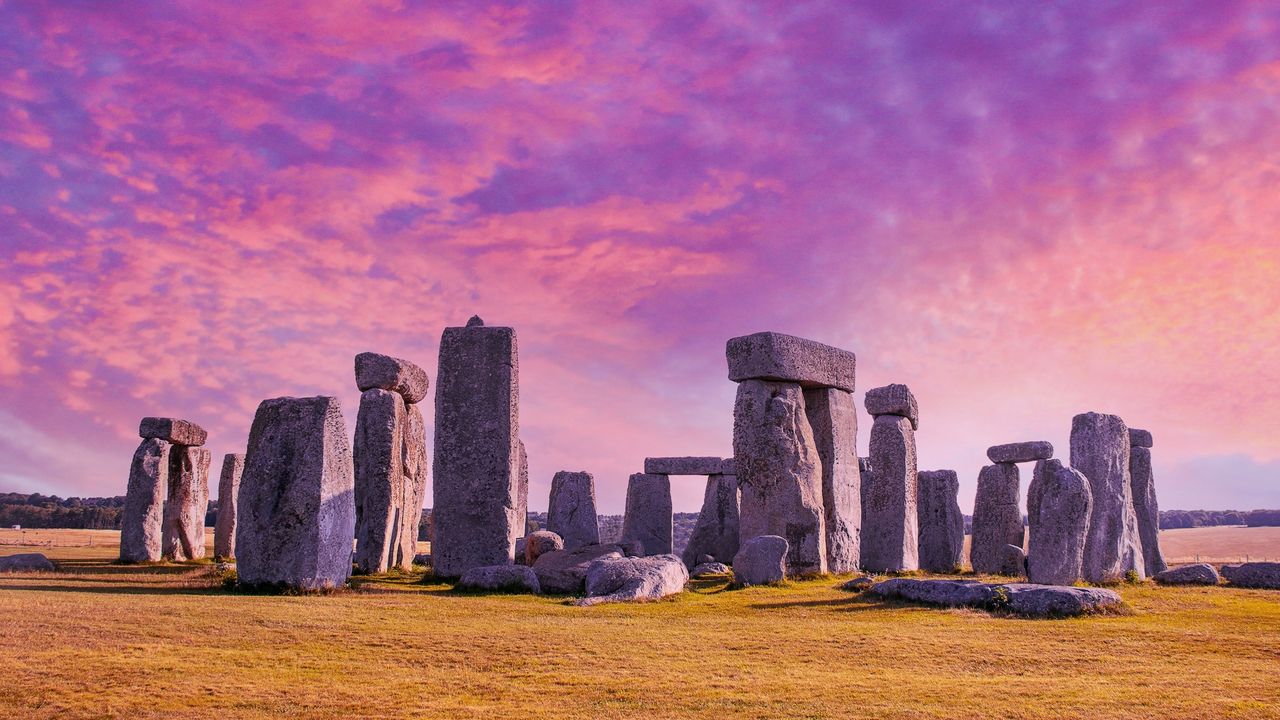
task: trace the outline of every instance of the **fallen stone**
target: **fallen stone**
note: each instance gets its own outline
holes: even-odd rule
[[[919,567],[925,571],[939,573],[953,573],[958,571],[963,561],[964,545],[964,519],[958,503],[959,480],[956,472],[951,470],[919,471],[918,476],[918,497],[917,504],[919,549],[918,554]]]
[[[560,551],[565,549],[562,538],[554,532],[543,530],[538,530],[525,537],[525,551],[524,560],[526,565],[532,566],[540,556],[548,552]]]
[[[722,473],[724,459],[716,457],[656,457],[644,459],[644,474],[681,475],[710,475]]]
[[[164,504],[168,486],[169,456],[172,446],[166,441],[155,437],[142,440],[134,454],[131,465],[125,504],[121,520],[120,561],[125,563],[156,562],[162,559],[162,530],[164,519]]]
[[[1231,585],[1246,588],[1280,589],[1280,562],[1248,562],[1240,564],[1224,565],[1221,569],[1221,574]]]
[[[782,583],[787,576],[788,541],[780,536],[765,535],[752,538],[745,543],[733,560],[734,583],[743,586]]]
[[[775,535],[786,538],[788,544],[787,573],[793,576],[825,573],[827,569],[822,467],[807,415],[803,391],[798,385],[757,380],[747,380],[739,384],[735,401],[733,445],[741,495],[739,532],[741,539]]]
[[[687,567],[708,562],[730,561],[739,549],[739,516],[740,494],[736,477],[731,475],[710,475],[707,480],[702,507],[688,543],[681,555]]]
[[[875,469],[863,483],[862,503],[861,568],[874,572],[898,572],[918,569],[918,479],[914,431],[908,418],[891,415],[882,415],[875,418],[870,435],[870,457]]]
[[[1083,567],[1083,579],[1095,584],[1123,580],[1131,570],[1141,579],[1145,577],[1145,563],[1132,494],[1130,470],[1130,446],[1128,429],[1119,416],[1085,412],[1074,417],[1071,434],[1071,466],[1087,477],[1091,485],[1092,503],[1089,530],[1086,540]]]
[[[1130,472],[1132,497],[1146,576],[1153,576],[1168,568],[1160,546],[1159,535],[1159,512],[1152,468],[1151,450],[1144,447],[1130,447]]]
[[[729,339],[726,348],[730,380],[737,382],[748,380],[761,380],[796,384],[806,387],[833,387],[849,392],[854,392],[856,361],[854,353],[798,337],[772,332],[763,332]]]
[[[238,582],[247,586],[271,586],[307,590],[333,589],[345,583],[351,573],[355,527],[353,462],[340,404],[333,397],[287,398],[265,399],[258,407],[250,433],[240,489],[236,540]]]
[[[394,566],[400,543],[404,493],[403,448],[406,425],[406,406],[402,396],[394,391],[375,388],[362,392],[357,419],[353,448],[354,470],[354,494],[356,519],[354,563],[362,573],[384,573]]]
[[[861,501],[861,476],[856,448],[857,425],[856,404],[852,393],[833,388],[816,388],[804,390],[806,413],[821,463],[827,571],[834,573],[851,572],[858,569],[860,561]]]
[[[879,597],[898,599],[947,607],[971,606],[976,607],[989,607],[995,595],[993,585],[971,580],[892,578],[875,584],[869,591]]]
[[[471,568],[456,582],[455,589],[473,591],[526,593],[541,594],[541,589],[537,576],[531,567],[512,565],[496,565]]]
[[[866,410],[873,416],[891,415],[909,418],[913,430],[918,430],[918,403],[906,384],[892,384],[887,386],[872,389],[865,394],[864,403]]]
[[[460,577],[468,568],[513,563],[515,539],[525,534],[527,497],[521,497],[522,484],[518,413],[518,356],[516,335],[512,328],[479,326],[445,328],[441,341],[436,396],[433,512],[435,573],[441,577]]]
[[[637,473],[629,477],[622,531],[622,541],[624,545],[635,542],[640,543],[644,555],[660,555],[671,553],[673,541],[673,526],[672,503],[669,476]]]
[[[198,425],[189,421],[176,418],[152,417],[143,417],[140,423],[139,435],[145,439],[154,438],[164,440],[175,445],[192,446],[201,446],[207,441],[207,432]]]
[[[1026,554],[1021,546],[1011,545],[1006,545],[1002,550],[1001,557],[1001,561],[998,574],[1013,577],[1021,577],[1025,575],[1026,571]]]
[[[1007,545],[1022,545],[1024,537],[1022,514],[1019,502],[1020,473],[1017,465],[1010,463],[1000,463],[983,467],[979,475],[972,522],[972,536],[970,552],[970,564],[975,572],[987,574],[998,574],[1002,568],[1003,548]]]
[[[41,553],[21,553],[7,556],[0,556],[0,572],[53,572],[56,568],[54,563]]]
[[[426,397],[429,389],[429,378],[424,370],[410,361],[372,352],[364,352],[355,356],[355,372],[357,387],[363,392],[378,389],[394,392],[400,395],[406,403],[417,403]]]
[[[591,562],[599,558],[612,554],[622,557],[622,547],[615,544],[586,545],[575,550],[564,550],[548,552],[538,557],[532,568],[538,579],[543,594],[583,594],[587,570]]]
[[[1131,447],[1151,449],[1153,446],[1153,437],[1151,431],[1133,428],[1129,428],[1129,438]]]
[[[219,560],[235,558],[235,534],[236,530],[238,493],[243,471],[244,455],[236,453],[226,453],[224,458],[220,474],[218,504],[215,528],[214,557]]]
[[[1066,617],[1097,613],[1121,605],[1121,597],[1109,589],[1036,585],[1023,583],[989,584],[972,581],[930,579],[895,578],[877,584],[871,588],[871,593],[883,597],[946,607],[974,607],[1033,618]]]
[[[662,554],[648,557],[638,558],[605,556],[590,563],[587,570],[585,585],[587,597],[576,604],[591,605],[614,602],[628,602],[651,601],[682,592],[689,578],[689,573],[681,559],[671,554]]]
[[[588,545],[599,544],[600,537],[593,476],[586,472],[559,471],[554,476],[551,484],[549,508],[547,516],[547,529],[562,536],[565,549],[572,550]]]
[[[1046,441],[1032,441],[991,446],[987,451],[988,458],[994,463],[1009,463],[1028,462],[1052,458],[1054,451],[1052,444]]]
[[[1218,585],[1222,578],[1213,566],[1207,563],[1195,563],[1168,569],[1155,574],[1154,579],[1157,583],[1165,585]]]
[[[874,586],[876,581],[873,576],[864,574],[853,578],[839,585],[838,589],[849,592],[862,592],[867,590]]]
[[[1081,579],[1085,544],[1092,502],[1090,483],[1079,471],[1063,466],[1060,460],[1050,459],[1037,462],[1029,488],[1027,501],[1029,526],[1027,561],[1027,576],[1030,582],[1049,585],[1069,585]]]
[[[169,452],[168,493],[164,509],[164,523],[162,529],[162,554],[165,558],[177,561],[199,559],[205,557],[205,520],[208,504],[208,471],[211,461],[211,451],[204,447],[176,445]]]
[[[695,566],[691,573],[691,577],[698,577],[727,574],[733,572],[729,566],[719,562],[704,562]]]

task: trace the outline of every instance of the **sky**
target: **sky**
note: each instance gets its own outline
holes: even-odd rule
[[[142,415],[182,416],[207,427],[214,456],[242,451],[259,401],[281,396],[336,395],[353,430],[358,401],[352,357],[367,350],[411,359],[435,378],[440,333],[473,315],[517,329],[520,357],[520,422],[531,469],[530,508],[545,509],[552,474],[561,469],[594,473],[601,513],[621,513],[627,479],[651,455],[730,455],[734,384],[727,379],[725,340],[764,329],[798,335],[857,352],[857,393],[892,382],[909,384],[920,402],[919,468],[957,470],[967,513],[988,445],[1049,439],[1065,461],[1072,415],[1107,411],[1155,434],[1154,471],[1163,509],[1280,508],[1280,4],[1261,2],[777,2],[528,3],[24,2],[0,1],[0,490],[86,496],[123,494]],[[676,511],[698,510],[701,478],[673,480]],[[859,448],[865,455],[870,417],[860,414]]]

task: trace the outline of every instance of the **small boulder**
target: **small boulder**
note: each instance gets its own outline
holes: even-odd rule
[[[714,575],[727,574],[731,572],[731,568],[722,563],[712,561],[698,564],[691,573],[691,577],[700,577]]]
[[[1221,568],[1221,575],[1233,586],[1249,588],[1280,589],[1280,562],[1249,562],[1241,564],[1225,565]]]
[[[540,556],[548,552],[563,550],[564,546],[562,538],[556,533],[545,530],[538,530],[525,537],[524,558],[525,564],[532,566]]]
[[[1154,579],[1157,583],[1165,585],[1219,585],[1221,578],[1215,567],[1207,563],[1196,563],[1168,569],[1155,574]]]
[[[474,591],[525,592],[539,594],[541,590],[538,578],[531,567],[513,565],[495,565],[478,567],[467,570],[455,585],[456,589]]]
[[[864,574],[855,577],[839,585],[838,589],[850,592],[862,592],[869,589],[876,584],[873,576]]]
[[[781,583],[786,577],[786,559],[789,549],[789,542],[780,536],[762,535],[747,541],[735,556],[733,562],[733,568],[736,584],[744,586]]]
[[[585,585],[587,597],[577,603],[580,605],[591,605],[612,602],[631,602],[655,600],[681,592],[689,578],[688,572],[681,558],[671,554],[644,557],[620,557],[606,556],[591,562],[587,569]]]
[[[0,557],[0,572],[50,572],[56,569],[54,564],[44,555],[40,553],[23,553],[8,556]]]
[[[1001,575],[1015,577],[1021,577],[1025,575],[1026,571],[1026,555],[1022,547],[1010,544],[1005,546],[1001,549],[999,573]]]
[[[538,557],[532,567],[538,579],[543,594],[580,594],[584,592],[586,573],[591,562],[601,557],[611,554],[622,556],[622,546],[611,544],[586,545],[574,550],[558,550],[545,553]]]

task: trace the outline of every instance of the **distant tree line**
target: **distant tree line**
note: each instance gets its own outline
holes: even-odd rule
[[[0,498],[0,527],[6,528],[16,525],[33,528],[119,529],[124,503],[124,497],[92,498],[73,497],[64,499],[59,497],[39,494],[1,493]]]

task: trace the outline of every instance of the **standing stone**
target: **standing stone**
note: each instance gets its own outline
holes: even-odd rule
[[[207,448],[176,445],[169,452],[168,497],[165,503],[162,537],[163,557],[173,560],[193,560],[205,557],[205,518],[208,507],[208,471],[211,461],[211,453]]]
[[[1001,569],[1005,545],[1023,546],[1024,540],[1024,529],[1019,499],[1020,474],[1017,465],[1010,463],[998,463],[983,467],[979,475],[972,521],[972,536],[970,552],[970,563],[975,573],[998,574]]]
[[[1149,577],[1168,569],[1159,544],[1159,514],[1153,475],[1150,448],[1134,446],[1130,450],[1130,462],[1131,490],[1144,563],[1145,574]]]
[[[733,446],[741,497],[739,536],[742,541],[767,535],[783,537],[788,543],[786,563],[789,575],[824,574],[827,562],[821,462],[806,413],[804,393],[798,384],[747,379],[739,384],[735,403]]]
[[[399,546],[390,564],[403,570],[411,570],[417,552],[417,545],[426,490],[428,469],[425,424],[419,404],[411,403],[406,405],[404,437],[401,444],[402,454],[403,488]]]
[[[363,573],[385,573],[399,560],[402,531],[405,487],[403,446],[407,424],[405,402],[399,393],[381,389],[372,389],[362,393],[357,420],[353,449],[356,532],[355,564]]]
[[[575,550],[586,545],[600,543],[600,536],[595,497],[593,476],[586,472],[558,471],[552,479],[546,529],[561,536],[566,550]]]
[[[672,502],[669,475],[641,474],[631,474],[628,484],[621,543],[624,547],[638,542],[642,553],[646,556],[672,553],[673,527]]]
[[[510,327],[487,327],[476,317],[465,327],[446,327],[441,340],[436,396],[433,508],[434,540],[432,550],[435,573],[444,578],[460,577],[469,568],[513,563],[515,540],[526,532],[527,485],[522,484],[522,460],[518,415],[518,358],[516,334]]]
[[[132,459],[121,525],[120,561],[125,563],[156,562],[162,559],[162,528],[164,517],[164,504],[168,483],[170,443],[156,438],[145,438],[139,445]]]
[[[339,402],[335,397],[287,398],[265,399],[258,407],[249,437],[241,485],[236,540],[238,581],[248,586],[279,586],[303,590],[327,589],[342,585],[350,575],[355,527],[354,473],[352,456]]]
[[[219,483],[218,509],[215,528],[214,555],[216,559],[227,560],[235,557],[235,536],[237,520],[238,494],[244,463],[244,454],[229,453],[224,456]]]
[[[964,539],[964,519],[958,503],[959,483],[957,473],[951,470],[923,471],[918,473],[918,525],[919,565],[922,570],[938,573],[952,573],[957,571],[963,561]]]
[[[906,416],[880,415],[875,418],[870,435],[870,456],[873,469],[863,496],[862,539],[861,543],[862,569],[874,572],[898,572],[918,569],[918,533],[916,444],[911,420]]]
[[[1085,476],[1077,470],[1063,466],[1060,460],[1050,459],[1036,462],[1028,492],[1029,537],[1026,563],[1028,580],[1032,583],[1051,585],[1069,585],[1081,578],[1086,541],[1092,505],[1091,485]]]
[[[855,572],[860,566],[861,497],[861,474],[856,448],[857,423],[856,402],[852,393],[833,388],[818,388],[804,390],[806,416],[813,432],[815,444],[821,463],[827,566],[827,572],[838,573]]]
[[[526,447],[522,439],[517,439],[519,460],[518,465],[516,498],[518,505],[515,516],[519,519],[519,534],[529,534],[527,501],[529,484],[528,457]]]
[[[1128,429],[1119,416],[1085,412],[1074,417],[1071,434],[1071,465],[1089,480],[1092,496],[1092,506],[1089,531],[1086,542],[1083,572],[1084,579],[1092,583],[1112,582],[1124,579],[1128,571],[1134,571],[1140,579],[1145,578],[1145,563],[1132,494],[1130,471],[1130,441]]]
[[[737,477],[733,475],[716,474],[708,476],[702,507],[689,541],[681,557],[687,567],[692,568],[703,562],[703,556],[710,556],[716,561],[729,563],[739,550],[739,515],[740,495]]]

